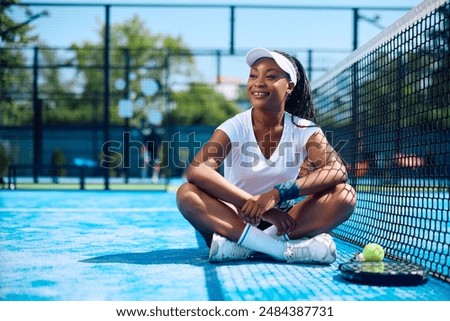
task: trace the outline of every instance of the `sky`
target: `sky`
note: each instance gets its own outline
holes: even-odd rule
[[[214,5],[237,6],[235,14],[234,47],[239,55],[224,57],[220,65],[220,76],[232,79],[245,80],[248,72],[242,54],[253,47],[263,46],[268,48],[285,50],[297,56],[306,66],[308,59],[312,58],[312,65],[315,71],[310,75],[315,78],[338,62],[351,52],[354,38],[352,23],[353,11],[348,9],[352,7],[400,8],[411,8],[422,2],[417,0],[343,0],[339,1],[325,0],[280,0],[276,1],[252,0],[232,1],[168,0],[164,1],[98,0],[59,1],[55,0],[35,1],[31,0],[21,2],[34,3],[123,4],[155,4]],[[145,20],[150,32],[179,37],[192,50],[214,50],[218,49],[226,51],[230,50],[230,11],[228,7],[203,8],[175,8],[115,7],[111,8],[111,24],[122,23],[135,15]],[[64,7],[31,6],[33,12],[37,13],[47,9],[49,15],[35,20],[31,23],[35,32],[48,46],[66,48],[75,43],[81,44],[86,41],[96,42],[100,41],[98,30],[104,20],[104,8],[99,6],[83,7],[78,6]],[[359,20],[358,41],[360,45],[371,39],[380,32],[382,27],[387,27],[408,11],[402,10],[360,10],[360,15],[364,17]],[[218,74],[218,66],[215,57],[196,57],[199,79],[213,82]],[[324,10],[304,10],[260,9],[265,6],[274,6],[274,2],[278,6],[316,6]],[[344,10],[325,10],[330,7],[346,7]],[[253,8],[238,8],[243,5],[256,6]],[[369,21],[379,15],[377,23]],[[308,58],[308,51],[312,53]]]

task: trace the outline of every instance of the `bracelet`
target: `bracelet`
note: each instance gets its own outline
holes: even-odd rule
[[[293,179],[282,183],[275,186],[273,187],[278,190],[280,195],[280,199],[279,203],[289,200],[294,199],[300,196],[300,190],[296,183],[296,179]]]

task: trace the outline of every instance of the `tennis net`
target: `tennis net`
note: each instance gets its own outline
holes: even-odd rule
[[[327,134],[329,139],[347,163],[351,183],[357,191],[357,207],[351,219],[333,231],[336,236],[362,246],[370,242],[377,242],[384,247],[388,258],[425,265],[434,276],[450,282],[450,235],[449,202],[450,180],[450,47],[450,1],[434,1],[423,2],[362,47],[358,49],[326,75],[313,84],[318,122]]]

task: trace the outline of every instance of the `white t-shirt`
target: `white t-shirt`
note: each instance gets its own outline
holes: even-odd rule
[[[275,185],[297,177],[302,163],[306,156],[306,144],[311,135],[320,130],[319,127],[310,121],[297,117],[293,118],[297,125],[306,126],[304,127],[298,127],[293,124],[291,118],[291,114],[285,112],[283,132],[279,143],[276,149],[268,159],[263,155],[257,143],[252,124],[252,115],[251,108],[235,116],[221,124],[216,128],[225,132],[231,141],[232,146],[230,152],[224,160],[224,177],[233,184],[253,195],[259,194],[271,190]]]

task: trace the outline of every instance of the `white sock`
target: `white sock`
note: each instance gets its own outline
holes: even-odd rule
[[[247,224],[240,238],[237,243],[242,246],[255,251],[264,253],[278,260],[282,261],[286,260],[284,253],[286,248],[285,242],[278,240],[267,234],[255,227],[249,224]]]
[[[290,240],[287,234],[277,235],[277,229],[275,225],[272,225],[264,230],[264,233],[273,237],[279,240],[284,241],[288,241]]]

